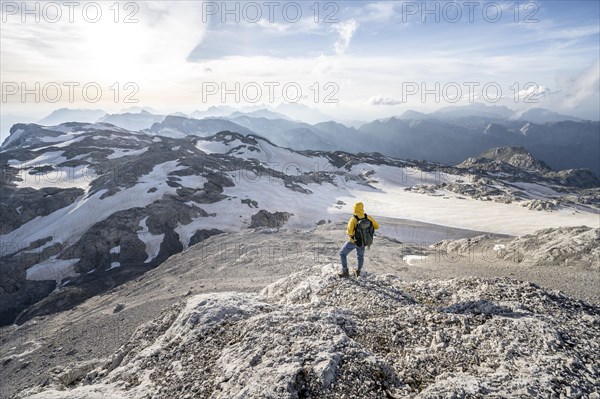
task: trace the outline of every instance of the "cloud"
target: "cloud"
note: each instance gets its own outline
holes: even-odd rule
[[[344,22],[340,22],[332,26],[331,30],[337,33],[339,36],[335,43],[335,50],[336,54],[340,55],[345,53],[349,46],[351,40],[358,26],[358,24],[355,19],[351,19]]]
[[[572,21],[560,19],[560,23],[517,24],[509,31],[504,24],[430,24],[424,30],[415,25],[393,23],[399,17],[400,8],[397,2],[347,2],[335,16],[341,21],[336,24],[314,23],[311,13],[296,24],[271,23],[206,25],[202,23],[201,2],[145,2],[138,2],[137,24],[116,24],[112,22],[111,2],[101,3],[106,17],[100,24],[85,23],[79,18],[75,24],[21,23],[19,16],[11,17],[2,26],[0,63],[3,81],[27,82],[29,88],[34,82],[105,81],[102,86],[112,104],[94,104],[94,108],[115,106],[109,87],[115,82],[137,81],[140,89],[136,96],[144,105],[167,106],[179,111],[188,106],[192,111],[202,96],[202,82],[224,82],[230,87],[236,82],[276,82],[280,84],[276,94],[281,95],[281,87],[288,82],[297,82],[302,85],[304,97],[314,92],[310,88],[317,80],[321,102],[329,92],[325,84],[332,81],[339,89],[334,98],[341,100],[337,105],[321,104],[317,106],[334,108],[346,117],[367,119],[394,111],[405,82],[425,83],[429,89],[435,84],[476,82],[480,84],[468,98],[468,89],[463,90],[463,101],[481,99],[483,84],[496,81],[503,89],[501,104],[518,107],[523,106],[522,93],[517,102],[512,86],[522,90],[525,82],[536,82],[543,90],[544,96],[540,100],[544,107],[571,114],[568,108],[596,115],[592,107],[598,105],[598,57],[597,24],[587,21]],[[429,95],[424,103],[420,92],[405,101],[408,107],[440,107]],[[1,106],[11,105],[14,113],[37,106],[31,101],[24,105],[15,100]],[[90,104],[46,104],[57,109],[61,106],[80,107]],[[216,106],[221,97],[214,96],[214,101]],[[455,46],[460,36],[462,45]],[[121,18],[128,14],[122,9]],[[197,57],[188,56],[192,50]]]
[[[383,105],[390,106],[402,104],[403,103],[399,100],[389,97],[378,96],[374,96],[369,99],[368,102],[371,105]]]
[[[385,22],[392,18],[392,17],[396,15],[396,11],[395,9],[399,3],[392,1],[387,1],[383,2],[369,3],[364,7],[356,9],[357,13],[356,18],[362,22]]]
[[[539,86],[535,84],[532,84],[517,92],[517,98],[521,100],[532,101],[536,102],[543,98],[559,93],[561,91],[554,91],[545,86]]]
[[[289,35],[292,34],[309,34],[319,32],[322,27],[314,21],[314,17],[301,18],[298,22],[282,22],[270,21],[264,18],[253,24],[251,23],[245,25],[251,27],[256,26],[271,34]]]
[[[580,105],[589,99],[598,97],[600,81],[600,60],[597,60],[596,62],[582,72],[577,76],[565,77],[559,80],[559,83],[565,91],[565,95],[561,105],[567,108],[574,108]]]
[[[2,25],[2,68],[3,80],[37,81],[43,80],[86,81],[119,81],[153,79],[166,76],[186,64],[188,55],[202,39],[206,28],[202,21],[202,10],[198,3],[187,1],[178,2],[176,8],[157,1],[135,3],[136,7],[129,9],[121,8],[117,18],[109,3],[97,3],[101,10],[101,18],[95,23],[84,20],[81,5],[74,14],[74,22],[69,22],[68,10],[63,9],[61,19],[55,24],[42,19],[38,24],[32,19],[22,23],[19,15],[7,15]],[[131,21],[124,22],[131,15]]]

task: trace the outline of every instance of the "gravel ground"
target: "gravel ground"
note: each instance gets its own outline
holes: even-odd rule
[[[138,278],[101,295],[90,299],[68,311],[34,319],[19,327],[13,326],[0,329],[0,398],[11,398],[22,389],[48,382],[53,369],[57,371],[78,362],[107,357],[118,349],[142,323],[152,320],[166,308],[192,295],[214,292],[257,292],[267,285],[294,272],[338,261],[337,253],[344,240],[344,226],[340,224],[326,224],[318,227],[314,232],[246,232],[213,237],[171,258],[155,269]],[[574,265],[568,267],[531,265],[491,258],[475,251],[466,255],[436,255],[425,243],[417,244],[402,243],[392,238],[380,236],[366,254],[365,270],[378,274],[392,273],[407,281],[413,281],[472,276],[483,277],[506,277],[535,283],[546,289],[561,290],[571,297],[599,305],[600,274],[598,270]],[[402,258],[408,255],[428,256],[423,260],[410,259],[408,264]],[[356,263],[351,254],[350,268]],[[455,233],[447,238],[458,238]],[[446,229],[438,226],[437,231]]]

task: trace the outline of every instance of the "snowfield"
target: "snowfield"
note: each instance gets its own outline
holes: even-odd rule
[[[390,218],[407,219],[448,226],[500,234],[519,235],[528,234],[543,228],[582,225],[593,227],[600,227],[600,214],[591,212],[579,212],[574,209],[563,209],[553,212],[542,212],[532,211],[523,207],[518,203],[508,204],[464,198],[454,193],[448,192],[441,196],[428,196],[404,190],[412,185],[440,181],[455,181],[461,177],[443,174],[439,177],[414,171],[409,173],[385,166],[369,165],[353,166],[353,171],[373,170],[374,174],[370,175],[371,184],[376,190],[367,190],[361,187],[348,190],[351,195],[337,197],[348,204],[339,211],[351,213],[351,205],[358,199],[364,202],[374,217],[378,215]]]
[[[342,221],[348,218],[355,202],[362,201],[370,215],[385,221],[380,232],[402,241],[429,243],[449,238],[442,230],[428,232],[421,229],[416,235],[401,226],[412,220],[446,227],[499,234],[518,235],[528,234],[543,228],[583,225],[596,228],[599,224],[599,213],[578,207],[562,207],[552,212],[528,210],[521,201],[506,203],[487,201],[462,196],[448,190],[439,189],[431,196],[408,190],[414,186],[444,183],[463,184],[469,177],[437,171],[425,171],[409,161],[402,166],[362,162],[336,167],[327,155],[302,153],[279,147],[259,137],[243,137],[232,133],[210,138],[195,138],[194,147],[211,154],[233,157],[241,162],[256,161],[268,171],[260,174],[250,168],[225,171],[235,185],[223,187],[222,193],[226,198],[217,202],[195,204],[192,200],[184,203],[189,207],[198,206],[210,216],[192,217],[191,223],[180,223],[174,228],[184,249],[188,247],[191,238],[197,230],[212,229],[232,232],[248,229],[253,215],[260,210],[271,212],[287,212],[290,216],[283,228],[305,230],[313,228],[320,221]],[[173,178],[182,189],[199,190],[208,181],[204,176],[196,174],[176,176],[176,172],[186,169],[182,164],[187,156],[154,165],[151,172],[140,177],[132,187],[124,188],[109,196],[104,188],[90,195],[89,190],[94,180],[101,177],[85,165],[64,168],[55,166],[67,160],[63,152],[50,149],[27,162],[9,161],[12,166],[26,168],[54,165],[54,170],[30,176],[23,168],[15,182],[17,188],[28,187],[38,189],[49,186],[61,188],[82,188],[85,193],[72,204],[47,215],[38,217],[1,236],[2,240],[26,246],[37,240],[52,236],[52,242],[75,242],[92,226],[119,211],[149,205],[170,195],[177,196],[178,188],[168,179]],[[146,144],[137,149],[114,147],[106,160],[126,163],[134,157],[152,156]],[[138,237],[145,243],[149,262],[157,256],[165,234],[153,235],[141,227]],[[558,194],[553,188],[537,183],[516,182],[514,186],[529,192],[532,198],[547,199]],[[84,137],[64,126],[64,140],[56,146],[75,145]],[[221,173],[216,166],[204,169],[203,173]],[[107,128],[110,138],[122,130]],[[99,140],[107,138],[105,134],[93,136]],[[181,146],[174,146],[170,151],[180,151]],[[161,137],[153,137],[154,141],[161,142]],[[141,140],[135,134],[127,137]],[[94,133],[92,125],[88,131]]]
[[[73,266],[80,260],[78,259],[59,260],[54,256],[44,262],[39,263],[26,270],[26,275],[28,280],[36,280],[40,281],[45,280],[55,280],[59,285],[62,280],[68,277],[71,277],[79,275],[75,271]]]
[[[37,240],[48,237],[52,237],[54,242],[74,242],[94,224],[105,219],[115,212],[135,207],[143,207],[162,197],[166,193],[174,194],[177,190],[167,185],[167,174],[178,169],[178,161],[171,161],[163,164],[156,165],[150,173],[141,177],[136,185],[130,188],[118,192],[114,195],[100,199],[107,190],[101,190],[90,196],[84,195],[71,205],[54,212],[46,216],[39,217],[0,237],[7,242],[18,242],[24,247]],[[158,189],[153,192],[147,192],[152,187]]]

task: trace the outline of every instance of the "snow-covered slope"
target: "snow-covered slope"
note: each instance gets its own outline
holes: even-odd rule
[[[156,266],[169,257],[218,232],[259,228],[310,229],[322,220],[345,221],[356,201],[365,201],[369,215],[393,220],[407,219],[484,232],[522,235],[542,228],[585,225],[596,228],[598,217],[598,190],[567,186],[530,171],[507,176],[477,169],[446,167],[427,162],[403,161],[377,154],[352,154],[340,152],[298,151],[282,148],[259,136],[225,131],[209,137],[186,136],[178,138],[131,132],[108,124],[71,123],[52,127],[17,125],[2,149],[3,188],[0,198],[3,217],[0,223],[0,268],[4,290],[0,298],[0,324],[11,323],[23,309],[61,285],[78,284],[104,278],[124,278]],[[556,202],[548,211],[536,211],[531,201]],[[482,191],[487,195],[468,195],[470,189]],[[394,237],[394,230],[388,229],[385,233]],[[497,190],[503,195],[495,195],[488,190]],[[39,288],[44,281],[54,283]]]
[[[275,398],[342,398],[537,397],[598,397],[600,309],[530,284],[503,278],[405,282],[393,275],[367,275],[358,280],[338,279],[334,265],[306,269],[269,285],[259,295],[231,292],[193,296],[169,309],[143,326],[111,357],[87,362],[57,373],[45,385],[22,392],[18,398],[144,398],[148,397]]]

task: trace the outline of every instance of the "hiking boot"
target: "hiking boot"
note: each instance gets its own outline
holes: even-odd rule
[[[356,278],[360,277],[361,271],[358,269],[354,269],[353,272]]]
[[[349,278],[349,274],[348,270],[345,270],[338,274],[338,277],[343,278]]]

